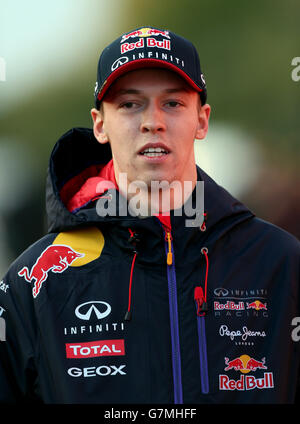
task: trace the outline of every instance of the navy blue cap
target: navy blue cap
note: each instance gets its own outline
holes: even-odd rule
[[[94,94],[95,98],[95,106],[98,109],[105,94],[111,85],[117,78],[130,71],[142,68],[153,67],[166,68],[175,72],[181,76],[192,87],[199,92],[202,104],[206,103],[207,94],[205,80],[200,67],[200,62],[197,50],[191,42],[184,38],[168,30],[163,30],[151,27],[141,27],[130,32],[123,34],[104,49],[99,59],[96,85]]]

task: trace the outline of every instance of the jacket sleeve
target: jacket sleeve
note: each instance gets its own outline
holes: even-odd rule
[[[37,338],[34,329],[33,321],[34,312],[30,284],[26,284],[17,276],[15,264],[0,283],[0,403],[25,403],[38,400],[35,390],[37,375],[35,365]]]

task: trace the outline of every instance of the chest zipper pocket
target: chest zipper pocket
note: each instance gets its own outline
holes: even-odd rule
[[[202,393],[205,394],[209,393],[208,363],[207,358],[207,346],[206,342],[205,319],[205,315],[207,311],[207,305],[206,300],[204,296],[202,287],[198,286],[199,287],[195,287],[194,294],[194,300],[196,305],[197,319],[198,340],[199,350],[200,369],[201,389]]]

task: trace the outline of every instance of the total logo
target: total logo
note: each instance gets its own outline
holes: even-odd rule
[[[102,340],[89,342],[75,343],[66,343],[66,358],[86,358],[106,356],[120,356],[125,355],[124,339],[117,339],[113,340]]]
[[[268,368],[265,364],[265,358],[263,358],[259,361],[245,354],[231,360],[226,357],[224,359],[226,367],[225,366],[224,371],[237,371],[242,374],[238,380],[231,379],[226,375],[223,374],[219,375],[219,390],[228,390],[232,391],[236,390],[240,391],[258,389],[270,389],[274,388],[273,372],[265,372],[263,378],[257,378],[252,375],[244,375],[261,369],[265,370]]]

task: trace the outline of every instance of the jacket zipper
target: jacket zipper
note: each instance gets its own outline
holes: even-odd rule
[[[205,320],[205,315],[207,308],[206,300],[204,297],[202,287],[195,287],[194,295],[195,305],[196,303],[197,319],[198,340],[199,346],[200,370],[201,388],[202,394],[207,394],[209,391],[208,364],[207,357],[207,345],[206,341]]]
[[[168,283],[169,301],[170,321],[171,333],[172,355],[173,380],[174,388],[174,404],[183,404],[183,398],[182,388],[181,367],[180,345],[179,334],[178,312],[177,299],[177,290],[175,266],[171,232],[165,229],[165,247],[167,258],[167,273]]]

